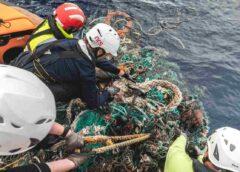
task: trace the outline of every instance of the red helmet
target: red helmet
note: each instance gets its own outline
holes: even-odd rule
[[[54,15],[57,22],[59,22],[65,31],[72,32],[77,30],[81,28],[84,24],[86,18],[83,11],[81,9],[78,5],[71,3],[64,3],[59,6],[58,6],[54,12]]]

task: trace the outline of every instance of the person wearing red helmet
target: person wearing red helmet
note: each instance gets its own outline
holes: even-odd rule
[[[73,38],[73,33],[77,31],[82,28],[85,22],[86,18],[83,11],[82,10],[78,5],[71,3],[64,3],[62,4],[56,8],[52,15],[48,16],[36,29],[29,39],[24,50],[24,52],[29,52],[31,53],[39,46],[46,43],[52,42],[59,39],[64,39],[68,38],[69,39]]]
[[[74,32],[80,29],[84,24],[85,20],[85,16],[82,10],[76,5],[72,3],[65,3],[61,5],[54,11],[54,15],[57,22],[62,26],[65,31],[69,33]]]

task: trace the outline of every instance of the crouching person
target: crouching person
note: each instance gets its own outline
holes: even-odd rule
[[[83,140],[82,136],[74,132],[69,129],[65,129],[62,125],[55,123],[56,111],[54,96],[45,84],[32,73],[18,68],[4,65],[0,65],[0,82],[1,86],[0,93],[0,156],[16,155],[30,150],[34,147],[49,134],[57,135],[66,139],[67,148],[73,150],[83,146]],[[7,171],[14,172],[22,172],[20,171],[29,172],[38,172],[42,171],[47,172],[52,172],[67,171],[76,168],[84,162],[88,158],[85,156],[81,156],[77,154],[70,154],[67,158],[47,163],[33,164],[28,165],[11,169],[7,169]]]
[[[96,73],[95,68],[97,67],[107,72],[122,76],[126,73],[123,70],[118,68],[109,61],[102,58],[109,55],[112,56],[117,56],[117,52],[120,46],[120,39],[116,31],[110,26],[103,23],[99,23],[89,30],[84,38],[80,40],[76,39],[62,39],[39,46],[32,54],[25,54],[23,53],[10,63],[12,65],[32,72],[36,75],[48,86],[54,95],[56,101],[67,102],[75,98],[81,98],[88,108],[94,109],[107,104],[112,97],[112,93],[107,90],[101,91],[96,87]]]
[[[228,127],[224,127],[216,130],[208,139],[208,143],[207,150],[203,156],[199,156],[198,159],[191,158],[186,152],[185,149],[187,141],[187,137],[184,135],[179,136],[172,145],[171,145],[167,154],[164,172],[225,172],[229,171],[236,172],[240,172],[240,149],[239,145],[240,141],[240,131],[236,129]]]

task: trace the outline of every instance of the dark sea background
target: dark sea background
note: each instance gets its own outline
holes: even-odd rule
[[[81,6],[87,16],[93,15],[98,17],[107,15],[107,9],[120,10],[125,11],[131,16],[138,20],[146,31],[152,27],[157,26],[166,21],[175,21],[179,20],[184,21],[178,28],[162,32],[155,36],[145,36],[141,43],[144,46],[149,45],[157,47],[161,47],[169,51],[168,60],[178,64],[180,68],[188,87],[193,90],[197,90],[202,95],[201,99],[210,118],[210,127],[213,129],[223,126],[230,126],[240,129],[240,0],[77,0],[70,0],[67,2],[74,2]],[[22,0],[8,0],[8,1],[27,9],[43,17],[51,13],[52,9],[61,3],[66,2],[61,0],[54,0],[50,1],[44,0],[40,1]]]

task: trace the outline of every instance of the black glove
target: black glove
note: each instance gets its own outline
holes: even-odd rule
[[[108,87],[107,90],[110,94],[112,98],[113,96],[114,98],[114,94],[115,95],[121,90],[118,88],[112,87]]]
[[[81,155],[77,153],[73,153],[75,154],[72,154],[68,157],[66,158],[68,159],[74,163],[75,164],[75,168],[79,167],[79,166],[85,162],[88,158],[88,156]]]
[[[66,138],[66,147],[67,145],[66,149],[69,151],[72,151],[77,148],[80,148],[84,146],[84,140],[82,135],[78,133],[73,132],[68,136]]]
[[[131,78],[129,74],[125,73],[125,74],[121,76],[128,80],[134,83],[136,83],[136,81]]]

